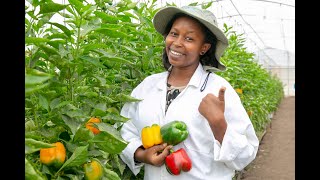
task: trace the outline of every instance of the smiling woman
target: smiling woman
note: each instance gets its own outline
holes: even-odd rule
[[[182,179],[186,180],[203,179],[233,179],[236,170],[240,170],[247,166],[255,157],[258,149],[259,142],[253,126],[245,109],[236,91],[225,79],[215,73],[217,71],[223,72],[227,68],[221,63],[220,58],[228,45],[228,39],[218,27],[216,18],[212,12],[192,6],[175,7],[171,6],[160,9],[155,15],[153,21],[155,29],[163,36],[165,43],[162,58],[163,65],[166,71],[148,76],[132,91],[131,96],[142,101],[125,103],[121,111],[121,115],[131,120],[125,122],[120,130],[121,136],[130,144],[121,152],[120,157],[136,176],[144,165],[144,180],[158,179],[160,175],[164,179]],[[186,139],[177,143],[166,143],[164,137],[164,143],[144,148],[140,135],[144,127],[156,124],[163,126],[174,122],[178,119],[185,124],[189,133]],[[177,173],[174,177],[164,164],[166,157],[170,156],[170,152],[181,150],[186,153],[192,163],[192,169],[182,173]]]

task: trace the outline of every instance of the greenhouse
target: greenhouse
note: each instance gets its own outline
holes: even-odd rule
[[[39,1],[25,0],[25,179],[106,179],[119,180],[126,179],[141,180],[148,177],[152,160],[146,165],[139,160],[138,150],[158,147],[164,143],[176,150],[183,146],[190,157],[188,168],[176,170],[166,162],[156,165],[166,177],[177,176],[185,177],[206,176],[200,171],[213,172],[210,168],[199,169],[197,159],[192,159],[196,153],[207,154],[212,151],[217,152],[223,142],[212,124],[213,111],[220,115],[218,110],[206,111],[204,107],[214,106],[222,110],[226,124],[232,125],[232,118],[250,120],[247,129],[235,129],[248,136],[246,142],[253,141],[254,137],[249,137],[251,131],[260,142],[269,126],[274,115],[283,99],[287,97],[295,97],[295,2],[291,0],[244,0],[240,1],[228,0],[206,1],[182,0],[100,0],[59,0]],[[223,33],[228,45],[224,46],[224,42],[220,35],[214,34],[214,47],[206,41],[212,37],[208,31],[219,33],[200,18],[189,15],[185,17],[174,16],[161,31],[154,18],[162,9],[169,6],[173,9],[188,6],[191,10],[195,7],[213,13],[215,17],[214,23]],[[177,61],[190,56],[200,64],[187,81],[173,77],[174,73],[185,69]],[[161,86],[148,79],[166,74],[167,94],[165,100],[158,100],[155,91],[139,93],[140,88],[154,89]],[[207,75],[203,76],[203,82],[196,93],[191,93],[194,85],[192,80],[202,65]],[[179,141],[172,141],[169,129],[163,130],[168,121],[176,127],[183,127],[184,135],[171,135],[181,137]],[[136,131],[129,131],[130,137],[123,132],[123,126],[136,120],[139,124],[144,119],[150,120],[150,127],[134,124]],[[239,179],[248,162],[239,162],[244,166],[224,172],[235,179]],[[136,143],[141,144],[136,152],[132,153],[134,162],[130,164],[126,153]],[[186,27],[197,27],[192,30],[175,24],[182,18],[191,19]],[[206,35],[187,37],[183,40],[173,40],[184,34],[200,32]],[[216,82],[214,76],[226,80],[217,82],[232,88],[217,88],[209,82]],[[194,124],[211,133],[207,136],[191,129]],[[240,142],[241,137],[235,138],[230,131],[222,135],[227,143],[231,136]],[[213,145],[199,150],[197,141]],[[192,118],[209,121],[202,124],[192,122]],[[179,27],[185,31],[168,29],[168,25]],[[203,94],[209,90],[213,90],[211,99]],[[214,62],[206,63],[204,57],[212,57]],[[204,38],[204,45],[200,46],[197,40]],[[182,120],[180,121],[167,120],[170,116]],[[190,93],[190,98],[182,100],[183,96]],[[180,100],[184,107],[175,107]],[[239,117],[233,116],[231,111],[239,113]],[[152,132],[158,131],[157,139],[153,136]],[[255,146],[251,146],[248,151],[257,150]],[[158,150],[157,155],[162,154],[166,150]],[[210,105],[204,103],[205,99],[211,101]],[[193,52],[197,52],[198,58],[194,58]],[[227,106],[216,105],[218,101]],[[158,125],[151,127],[151,121]],[[194,164],[191,169],[191,160]],[[190,49],[190,54],[185,51]]]

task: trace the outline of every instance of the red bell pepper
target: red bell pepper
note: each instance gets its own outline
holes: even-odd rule
[[[182,148],[181,148],[176,151],[172,150],[171,148],[170,153],[165,159],[165,165],[168,172],[173,175],[179,175],[181,172],[181,170],[185,172],[190,171],[190,170],[192,167],[192,162],[185,150]]]

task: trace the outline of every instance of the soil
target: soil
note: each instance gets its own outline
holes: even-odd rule
[[[255,160],[251,163],[242,171],[240,175],[237,179],[246,180],[295,180],[295,96],[288,96],[283,99],[280,104],[277,110],[273,115],[271,122],[265,133],[261,139],[259,149]]]

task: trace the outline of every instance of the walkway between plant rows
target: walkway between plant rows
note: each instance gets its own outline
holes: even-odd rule
[[[295,180],[295,96],[288,96],[283,99],[280,104],[277,110],[274,114],[270,124],[261,140],[258,152],[255,160],[246,167],[241,176],[237,178],[243,180]]]

